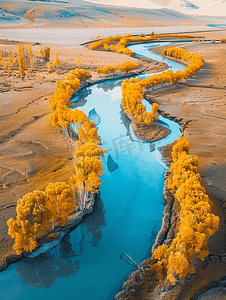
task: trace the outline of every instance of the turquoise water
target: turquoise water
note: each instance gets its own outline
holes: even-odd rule
[[[22,299],[43,300],[47,299],[106,300],[113,299],[126,277],[135,269],[119,257],[129,252],[135,261],[140,262],[150,256],[150,249],[160,228],[164,208],[162,192],[164,182],[163,175],[166,170],[162,162],[157,148],[173,141],[180,136],[179,124],[160,116],[160,121],[165,123],[171,130],[170,136],[155,143],[155,151],[150,152],[150,144],[138,141],[130,127],[130,122],[121,108],[121,81],[109,80],[81,90],[72,100],[81,109],[88,115],[98,121],[98,134],[101,136],[103,147],[108,149],[103,160],[104,174],[101,179],[100,194],[97,198],[93,213],[85,217],[83,222],[74,230],[62,238],[61,242],[53,248],[35,257],[25,258],[15,264],[9,266],[5,271],[0,274],[0,300]],[[147,49],[159,43],[136,45],[129,47],[141,55],[152,55]],[[164,59],[176,71],[175,61]],[[111,169],[108,162],[114,162],[119,167]],[[144,100],[147,110],[151,110],[151,105]],[[158,61],[163,58],[154,56]],[[177,64],[177,68],[182,68],[181,64]]]

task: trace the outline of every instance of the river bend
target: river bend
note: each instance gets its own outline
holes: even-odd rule
[[[166,170],[159,154],[158,147],[171,143],[180,136],[179,124],[166,118],[159,116],[160,121],[170,128],[171,132],[168,137],[151,144],[139,141],[134,135],[130,127],[130,122],[121,108],[121,80],[108,80],[82,89],[73,97],[74,107],[81,109],[93,120],[98,124],[98,133],[101,137],[103,147],[108,149],[103,161],[104,173],[101,179],[100,194],[97,198],[93,213],[85,217],[83,221],[75,230],[63,237],[60,243],[53,248],[37,256],[33,255],[11,265],[0,274],[0,300],[28,299],[37,300],[59,300],[65,299],[88,300],[110,300],[117,293],[126,277],[135,269],[119,257],[125,253],[130,253],[135,261],[140,262],[149,257],[151,247],[161,226],[163,211],[163,190],[164,180],[163,175]],[[174,72],[179,69],[183,70],[185,66],[173,60],[164,58],[149,51],[152,47],[171,44],[164,42],[153,42],[155,43],[133,45],[128,47],[139,55],[166,62]],[[151,105],[144,99],[147,111],[151,111]],[[148,75],[142,75],[138,77],[145,77]]]

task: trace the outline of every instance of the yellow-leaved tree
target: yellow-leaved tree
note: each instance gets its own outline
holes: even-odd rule
[[[158,117],[157,119],[159,105],[155,103],[153,103],[152,106],[152,110],[154,117],[154,121],[157,121]]]
[[[37,53],[38,57],[43,58],[44,58],[44,54],[42,49],[41,48],[37,50]]]
[[[22,43],[19,43],[17,51],[18,53],[18,57],[19,71],[20,75],[21,73],[22,78],[26,76],[25,69],[25,61],[23,53],[24,55],[24,47],[20,44]]]
[[[82,61],[81,59],[77,59],[77,65],[80,66]]]
[[[37,245],[36,238],[39,236],[44,234],[49,227],[49,223],[51,219],[50,211],[47,204],[47,197],[45,192],[37,191],[33,191],[35,192],[29,193],[22,198],[18,200],[16,209],[17,213],[16,221],[12,219],[12,218],[8,220],[7,224],[9,228],[8,233],[15,241],[13,248],[16,252],[17,255],[21,254],[24,250],[31,251],[35,249]]]
[[[33,64],[32,51],[31,46],[29,43],[27,46],[29,60],[31,65],[31,71],[33,68]]]
[[[37,238],[47,233],[50,229],[51,222],[53,230],[56,223],[64,226],[68,220],[69,213],[75,211],[75,196],[71,185],[64,182],[58,182],[54,184],[50,182],[44,191],[34,191],[25,195],[23,198],[18,200],[16,209],[17,213],[16,220],[10,219],[8,220],[7,224],[9,228],[8,233],[15,241],[13,248],[18,256],[20,254],[24,251],[33,251],[37,246]]]
[[[14,63],[14,60],[12,56],[10,55],[9,54],[8,61],[11,65],[12,64]]]
[[[46,61],[47,60],[51,59],[50,58],[50,47],[46,47],[44,51]]]
[[[102,149],[101,145],[98,145],[96,127],[94,131],[91,129],[86,131],[79,126],[78,133],[81,140],[76,142],[75,163],[72,171],[72,175],[70,181],[75,192],[77,204],[82,211],[85,207],[87,199],[92,200],[94,194],[99,192],[98,188],[101,183],[99,176],[103,174],[103,168],[101,162],[101,156],[107,151]]]
[[[56,57],[54,61],[52,62],[52,66],[55,67],[60,63],[60,62],[58,58],[59,55],[57,51],[56,53]]]
[[[201,178],[198,172],[198,159],[189,154],[190,143],[182,136],[181,136],[173,147],[172,156],[173,161],[170,168],[172,175],[168,180],[168,187],[176,200],[180,205],[180,209],[178,213],[180,220],[179,230],[173,241],[171,246],[161,245],[154,252],[154,256],[157,260],[156,264],[154,267],[158,273],[161,273],[166,276],[169,281],[174,284],[179,278],[195,271],[194,269],[190,267],[189,262],[192,262],[196,254],[202,261],[209,253],[207,244],[209,237],[215,233],[218,229],[219,223],[219,217],[214,215],[213,212],[212,205],[201,182]]]
[[[71,212],[75,210],[74,192],[73,191],[71,185],[68,184],[64,182],[58,182],[54,184],[50,183],[46,188],[46,193],[48,201],[48,207],[50,211],[52,226],[54,229],[54,225],[57,221],[62,226],[64,226],[68,220],[69,214],[69,212]]]

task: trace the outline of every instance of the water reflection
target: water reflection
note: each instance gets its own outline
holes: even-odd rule
[[[157,122],[156,123],[168,128],[170,128],[170,127],[167,123],[162,120],[157,120]]]
[[[43,287],[49,289],[54,283],[57,277],[61,277],[66,278],[74,274],[79,270],[80,266],[79,260],[75,259],[77,255],[75,253],[72,249],[72,246],[69,239],[69,236],[65,236],[60,245],[59,257],[57,258],[54,252],[50,250],[34,258],[27,257],[22,260],[18,264],[16,268],[17,275],[23,279],[23,284],[30,285],[34,288],[39,288]]]
[[[80,226],[79,226],[69,234],[65,235],[57,246],[38,256],[32,258],[30,257],[26,257],[17,264],[16,270],[18,277],[22,278],[25,285],[30,285],[34,288],[39,288],[43,287],[48,290],[55,282],[58,277],[66,278],[76,273],[80,268],[80,256],[84,249],[85,241],[90,241],[92,246],[97,247],[99,244],[102,237],[102,233],[101,228],[106,226],[104,206],[99,194],[96,198],[94,209],[91,215],[86,215]]]
[[[107,160],[107,166],[109,171],[112,172],[119,168],[118,164],[116,163],[115,162],[112,158],[112,157],[109,153]]]
[[[130,135],[130,127],[131,121],[127,116],[125,113],[123,108],[121,104],[120,105],[120,118],[122,122],[122,123],[125,127],[127,131],[126,135],[130,136],[131,140],[132,140],[131,136]]]
[[[159,231],[159,225],[161,225],[161,220],[151,229],[150,244],[153,245],[154,245],[155,241]]]
[[[68,261],[72,262],[74,257],[78,256],[74,250],[72,245],[70,241],[70,235],[65,235],[62,239],[60,244],[59,245],[59,259],[61,259],[63,261]]]
[[[74,109],[78,107],[84,106],[87,102],[86,97],[88,97],[91,93],[92,95],[92,89],[88,87],[82,89],[72,97],[70,101],[74,104],[70,107]]]
[[[101,120],[100,116],[98,115],[94,107],[89,113],[88,116],[89,121],[94,122],[96,125],[97,126],[100,124]]]
[[[92,243],[92,247],[93,246],[97,247],[102,237],[102,233],[101,228],[106,226],[105,215],[104,206],[102,201],[100,195],[97,195],[95,200],[95,204],[94,209],[91,215],[87,215],[84,219],[82,224],[80,225],[86,228],[87,232],[91,238]]]
[[[109,81],[107,80],[102,83],[99,83],[97,86],[98,89],[103,89],[104,93],[105,92],[111,91],[116,87],[122,86],[121,85],[122,80],[116,81],[109,80]]]

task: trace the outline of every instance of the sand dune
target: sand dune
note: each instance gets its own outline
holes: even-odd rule
[[[102,2],[93,1],[93,2],[74,0],[66,3],[41,1],[27,1],[21,0],[16,2],[0,1],[2,9],[5,15],[1,19],[1,9],[0,12],[0,26],[14,26],[13,20],[15,20],[18,25],[42,26],[52,27],[56,26],[85,27],[140,27],[141,23],[146,26],[160,26],[185,25],[191,25],[192,23],[199,24],[203,22],[195,18],[176,11],[164,8],[161,6],[146,0],[137,1],[133,0],[129,3],[127,3],[123,0],[118,0],[116,4],[121,6],[105,5],[112,3],[108,0],[101,0]],[[120,5],[128,5],[125,7]]]
[[[176,1],[171,1],[171,3],[166,7],[172,9],[188,14],[202,15],[217,16],[225,16],[226,10],[226,2],[221,0],[216,1],[210,0],[204,1],[196,0],[192,1],[184,0],[180,0]]]
[[[224,16],[226,11],[226,2],[221,0],[213,1],[215,0],[170,0],[162,0],[158,1],[142,0],[138,1],[134,0],[95,0],[85,1],[81,0],[57,1],[30,1],[20,0],[16,2],[12,1],[0,0],[1,7],[0,10],[0,26],[12,26],[29,24],[33,26],[41,25],[54,26],[67,26],[70,22],[70,26],[100,26],[122,26],[125,24],[135,27],[140,27],[140,18],[142,18],[142,23],[148,23],[152,26],[155,25],[160,26],[164,23],[169,26],[194,22],[203,22],[202,20],[198,20],[192,16],[210,15],[215,16]]]
[[[204,15],[213,16],[225,16],[226,12],[226,1],[224,0],[177,0],[165,1],[163,0],[159,2],[160,4],[169,9],[171,9],[187,14],[200,15],[200,16]]]
[[[22,17],[31,21],[35,21],[35,19],[39,17],[43,12],[47,10],[48,11],[56,11],[56,8],[52,7],[48,7],[44,5],[43,5],[36,7],[28,10]]]
[[[175,0],[164,0],[156,1],[148,0],[150,1],[142,0],[138,1],[130,0],[88,0],[89,2],[103,4],[114,5],[118,6],[131,7],[151,9],[155,9],[164,8],[171,9],[187,14],[201,15],[218,16],[225,16],[226,10],[226,2],[223,0],[216,0],[218,1],[210,0],[205,1],[203,0]]]
[[[115,1],[109,0],[90,0],[88,1],[93,3],[100,4],[104,4],[120,6],[127,7],[145,8],[150,9],[159,9],[164,7],[156,3],[150,2],[152,1],[140,0],[139,1],[133,0],[129,0],[131,1],[125,0],[113,0]]]
[[[168,4],[168,8],[178,10],[176,11],[180,11],[186,13],[195,13],[196,10],[200,7],[195,4],[189,1],[185,0],[179,0],[177,1],[176,1],[172,3],[171,2],[169,6]]]
[[[225,16],[226,14],[226,2],[218,1],[219,2],[212,3],[205,7],[200,8],[197,12],[197,14],[202,15],[220,16]]]
[[[22,17],[15,15],[0,8],[0,24],[2,25],[6,25],[8,24],[12,25],[23,24],[27,24],[27,20],[22,18]]]

